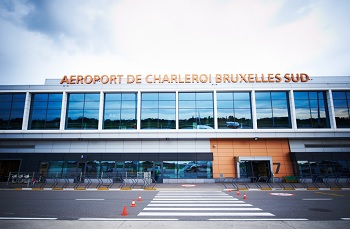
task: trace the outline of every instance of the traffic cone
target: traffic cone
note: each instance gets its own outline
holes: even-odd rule
[[[141,195],[139,195],[138,200],[140,203],[142,200]]]
[[[124,207],[123,211],[121,215],[123,216],[127,216],[128,214],[127,209],[125,204]]]
[[[232,192],[231,188],[230,190],[229,188],[228,192]]]
[[[136,207],[136,204],[134,200],[132,200],[131,208],[132,207]]]
[[[238,189],[237,194],[237,196],[240,196],[240,191]]]
[[[247,199],[245,192],[243,198],[243,199]]]

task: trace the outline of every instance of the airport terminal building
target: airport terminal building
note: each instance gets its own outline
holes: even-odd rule
[[[75,75],[65,76],[60,79],[47,79],[44,85],[0,85],[0,174],[2,178],[8,176],[9,172],[37,172],[43,175],[79,173],[92,175],[126,173],[149,172],[158,183],[199,182],[214,182],[222,177],[253,178],[260,181],[267,181],[272,177],[283,177],[289,175],[308,177],[315,179],[320,176],[349,176],[350,162],[350,76],[310,76],[303,73],[277,74],[160,74],[138,75]]]

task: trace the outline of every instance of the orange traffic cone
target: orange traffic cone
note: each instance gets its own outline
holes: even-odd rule
[[[232,192],[231,188],[230,190],[229,188],[228,192]]]
[[[240,195],[240,191],[238,189],[237,194],[238,197]]]
[[[121,215],[123,216],[127,216],[128,214],[127,209],[125,204],[124,207],[123,211]]]
[[[134,200],[132,200],[131,208],[132,207],[136,207],[136,204]]]
[[[139,195],[138,200],[140,203],[142,200],[141,195]]]
[[[245,192],[243,198],[243,199],[247,199]]]

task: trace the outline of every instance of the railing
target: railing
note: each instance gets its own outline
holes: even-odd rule
[[[156,185],[156,181],[151,176],[151,172],[139,172],[135,173],[127,172],[112,172],[90,173],[75,172],[67,173],[62,173],[58,172],[54,173],[40,174],[37,172],[10,172],[7,181],[8,187],[13,188],[19,187],[38,188],[45,189],[43,188],[59,189],[70,188],[77,189],[84,188],[82,189],[93,188],[121,188],[125,187],[134,188],[138,186],[141,188],[146,188],[150,186],[154,187]]]
[[[344,174],[336,176],[320,176],[312,177],[298,176],[276,177],[270,176],[272,177],[253,177],[241,178],[225,177],[221,173],[218,182],[221,182],[226,189],[239,189],[260,188],[258,189],[267,188],[279,188],[283,189],[290,188],[295,188],[293,189],[301,188],[310,189],[315,188],[320,189],[325,188],[329,189],[346,188],[350,188],[350,174]]]

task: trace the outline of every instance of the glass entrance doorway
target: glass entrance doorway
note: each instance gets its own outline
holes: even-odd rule
[[[252,183],[253,182],[260,182],[260,181],[264,182],[268,181],[271,176],[271,170],[270,161],[268,160],[262,160],[264,161],[256,160],[245,160],[239,162],[240,176],[242,178],[251,178]]]

